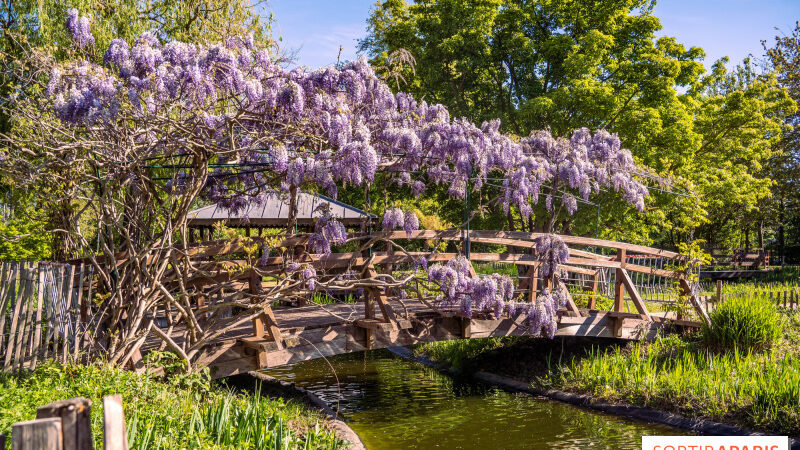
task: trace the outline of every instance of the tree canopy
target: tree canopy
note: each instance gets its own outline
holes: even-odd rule
[[[685,195],[656,195],[648,206],[649,214],[631,221],[613,202],[602,201],[602,227],[604,236],[647,241],[654,238],[672,246],[695,233],[715,244],[729,244],[740,235],[722,232],[743,220],[769,192],[770,180],[761,168],[773,154],[773,145],[783,132],[783,117],[794,109],[794,104],[772,75],[758,75],[747,61],[730,72],[725,69],[726,60],[715,63],[710,72],[705,74],[703,50],[697,47],[686,47],[670,37],[655,37],[662,25],[651,13],[655,2],[643,0],[522,1],[518,0],[424,0],[411,3],[401,0],[378,1],[369,19],[369,34],[360,44],[374,66],[385,66],[390,55],[401,48],[408,50],[417,63],[413,74],[409,68],[403,75],[409,85],[402,87],[418,97],[446,104],[454,115],[480,120],[495,116],[503,118],[503,130],[515,133],[548,127],[555,135],[568,135],[575,127],[604,128],[619,134],[622,144],[631,149],[635,158],[672,182],[668,190]],[[593,233],[594,217],[566,224],[570,232]]]

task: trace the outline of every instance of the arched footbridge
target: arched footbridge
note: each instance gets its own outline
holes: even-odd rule
[[[685,258],[677,253],[639,245],[565,235],[559,236],[569,246],[569,258],[552,277],[540,277],[540,262],[535,252],[537,233],[498,231],[470,231],[467,238],[462,230],[435,231],[423,230],[411,233],[387,232],[361,236],[377,243],[397,240],[405,244],[401,252],[387,244],[384,251],[320,254],[304,253],[308,236],[294,235],[281,242],[282,248],[294,248],[305,267],[312,266],[320,277],[340,277],[344,273],[363,281],[360,288],[335,289],[335,283],[328,285],[325,296],[308,291],[304,296],[283,297],[245,321],[236,312],[235,302],[280,291],[275,282],[235,258],[246,245],[239,242],[205,242],[189,249],[199,271],[187,281],[198,292],[192,305],[206,326],[225,331],[202,346],[197,362],[210,367],[214,378],[326,356],[398,345],[403,346],[442,340],[526,335],[532,332],[526,325],[524,309],[513,316],[478,311],[466,318],[457,307],[437,305],[435,295],[402,295],[397,288],[370,284],[370,280],[397,279],[414,270],[413,264],[424,256],[429,264],[448,261],[461,255],[468,256],[475,277],[496,272],[509,273],[514,280],[516,300],[532,302],[541,290],[561,283],[570,294],[566,306],[557,312],[557,336],[605,337],[626,340],[652,339],[658,332],[700,326],[708,317],[685,271]],[[278,270],[289,263],[285,255],[261,258],[261,268]],[[167,328],[175,343],[187,337],[180,324],[159,323],[160,328]],[[143,344],[142,353],[164,347],[163,341],[151,335]],[[416,247],[445,249],[441,252],[406,250]]]

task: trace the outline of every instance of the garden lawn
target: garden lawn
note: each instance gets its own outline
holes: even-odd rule
[[[291,448],[330,449],[343,447],[322,416],[295,402],[260,397],[249,393],[235,392],[201,374],[172,376],[162,381],[154,376],[124,371],[106,365],[70,366],[47,364],[32,371],[0,374],[0,433],[10,435],[12,423],[34,419],[37,407],[56,401],[81,396],[92,400],[91,422],[95,448],[102,448],[102,397],[111,394],[122,394],[130,449],[167,448],[203,448],[286,449]]]

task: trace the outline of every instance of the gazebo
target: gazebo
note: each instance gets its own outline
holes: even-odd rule
[[[210,205],[191,211],[188,216],[189,237],[190,241],[211,240],[214,225],[219,222],[224,222],[225,226],[233,228],[244,228],[246,236],[251,236],[252,230],[256,230],[257,235],[261,236],[265,228],[282,228],[288,225],[289,207],[288,200],[272,194],[263,205],[250,204],[244,211],[233,215],[230,210],[216,204]],[[321,205],[327,204],[332,215],[348,228],[359,228],[364,226],[368,219],[376,220],[376,215],[370,215],[359,209],[320,194],[299,192],[297,196],[297,230],[309,231],[313,230],[314,219],[320,216],[321,212],[316,209]]]

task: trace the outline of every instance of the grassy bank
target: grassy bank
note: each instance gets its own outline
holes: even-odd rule
[[[122,394],[130,449],[183,448],[202,448],[287,449],[291,448],[330,449],[343,447],[321,415],[295,402],[260,397],[256,394],[233,392],[222,384],[210,382],[203,374],[173,376],[163,380],[120,370],[106,365],[66,366],[52,364],[38,367],[34,372],[0,373],[0,433],[10,434],[12,424],[35,418],[36,408],[57,400],[83,396],[92,400],[92,426],[95,448],[102,448],[102,396],[112,394]]]
[[[800,313],[785,311],[780,314],[783,327],[780,337],[766,351],[742,350],[736,347],[724,349],[709,345],[700,333],[681,337],[676,335],[658,339],[653,342],[621,345],[611,342],[529,339],[516,341],[475,343],[464,341],[444,342],[424,345],[415,350],[442,362],[453,362],[468,370],[483,370],[527,381],[539,388],[551,388],[590,395],[602,400],[657,408],[692,417],[702,417],[774,433],[800,436],[800,326]]]

